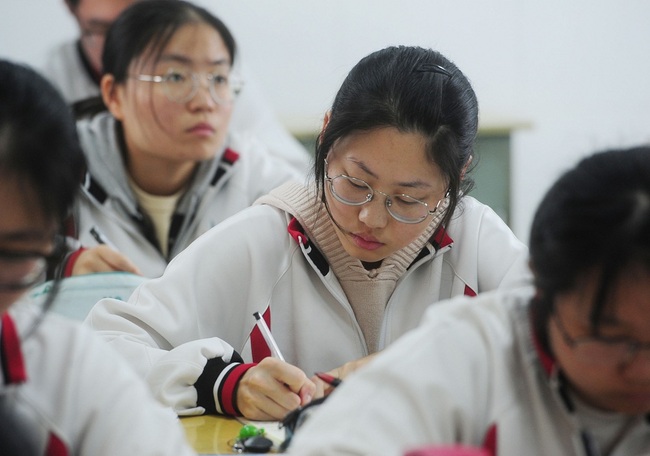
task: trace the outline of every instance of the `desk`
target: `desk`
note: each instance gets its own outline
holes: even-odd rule
[[[198,416],[179,417],[190,444],[197,453],[206,455],[223,454],[236,454],[232,448],[232,444],[238,435],[243,423],[234,418],[221,416],[209,415],[202,415]],[[270,436],[272,440],[276,441],[278,440]]]

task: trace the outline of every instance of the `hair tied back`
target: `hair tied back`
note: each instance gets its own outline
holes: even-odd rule
[[[424,63],[414,70],[419,73],[430,72],[441,74],[451,78],[452,75],[447,69],[440,65],[428,63]]]

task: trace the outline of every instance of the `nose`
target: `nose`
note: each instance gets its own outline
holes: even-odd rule
[[[386,195],[380,194],[376,190],[373,198],[368,202],[360,206],[359,219],[361,221],[368,226],[372,228],[380,228],[385,227],[388,221],[389,216],[386,206]]]
[[[214,99],[210,89],[210,82],[207,78],[197,75],[195,81],[195,88],[192,96],[188,102],[192,109],[214,109],[217,103]]]

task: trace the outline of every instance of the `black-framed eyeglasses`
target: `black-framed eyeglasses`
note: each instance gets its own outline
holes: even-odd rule
[[[53,265],[61,259],[62,255],[64,240],[57,236],[55,243],[55,247],[52,254],[47,255],[37,252],[0,250],[0,291],[20,291],[31,287],[45,279],[48,268]]]
[[[640,351],[650,350],[650,343],[644,343],[627,338],[611,338],[592,336],[585,336],[575,338],[569,335],[556,312],[554,319],[562,337],[565,343],[574,350],[576,357],[578,357],[586,364],[605,366],[624,366],[630,363]]]
[[[217,73],[199,73],[182,69],[169,69],[164,75],[151,75],[141,74],[132,76],[140,81],[157,83],[161,84],[163,91],[168,99],[174,102],[183,103],[192,99],[197,93],[201,83],[202,78],[207,81],[210,94],[215,103],[222,105],[227,105],[233,102],[236,97],[241,90],[243,84],[241,79],[225,71]]]
[[[328,163],[325,159],[326,168],[325,173],[325,180],[329,185],[330,191],[335,199],[344,204],[352,206],[360,206],[373,200],[375,193],[379,193],[385,197],[385,206],[389,214],[396,220],[402,223],[411,224],[421,223],[429,216],[434,214],[439,208],[441,204],[449,195],[449,191],[447,191],[443,199],[439,200],[433,209],[429,209],[430,206],[425,202],[405,194],[401,194],[389,195],[383,192],[374,189],[366,182],[361,179],[342,174],[332,177],[328,177]]]
[[[280,451],[285,451],[289,446],[296,430],[306,421],[313,411],[315,411],[318,405],[322,404],[326,400],[328,396],[324,396],[314,400],[303,406],[297,408],[288,413],[281,422],[281,426],[285,429],[285,438],[280,447]]]

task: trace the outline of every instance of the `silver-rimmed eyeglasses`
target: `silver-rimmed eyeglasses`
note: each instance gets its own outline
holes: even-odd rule
[[[385,197],[385,206],[389,214],[397,221],[408,224],[415,224],[420,223],[438,210],[443,200],[449,196],[448,190],[444,198],[439,201],[433,209],[429,209],[430,206],[425,202],[405,194],[401,194],[389,195],[383,192],[374,189],[367,183],[361,179],[342,174],[330,178],[327,173],[327,168],[328,164],[325,160],[326,165],[325,176],[325,180],[329,185],[329,189],[334,198],[341,203],[352,206],[359,206],[367,203],[373,200],[375,193],[379,193]]]
[[[650,350],[650,343],[644,343],[627,338],[610,338],[591,336],[587,336],[575,338],[569,335],[557,314],[555,314],[554,319],[561,335],[565,343],[574,350],[576,357],[578,357],[587,364],[605,366],[624,366],[630,363],[640,351]]]
[[[167,98],[171,101],[181,103],[191,100],[197,93],[201,83],[201,79],[207,80],[210,95],[217,104],[226,105],[232,103],[242,87],[242,81],[237,77],[226,72],[218,73],[198,73],[191,71],[179,69],[169,69],[164,75],[148,75],[142,74],[134,76],[137,80],[147,82],[160,83]]]

